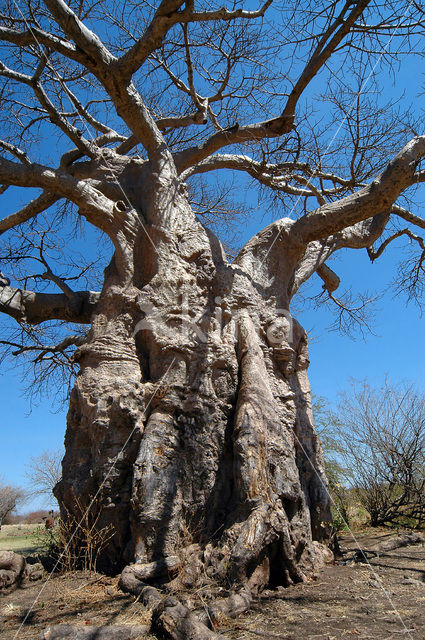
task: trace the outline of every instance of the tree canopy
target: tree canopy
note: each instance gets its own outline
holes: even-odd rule
[[[74,235],[80,238],[86,221],[122,250],[116,231],[143,199],[132,184],[132,172],[148,163],[160,181],[165,159],[171,159],[177,184],[186,183],[191,204],[201,221],[224,236],[223,223],[239,226],[245,202],[237,197],[242,185],[257,194],[263,206],[273,206],[279,219],[269,230],[277,237],[288,234],[306,248],[287,294],[291,297],[314,272],[322,278],[324,291],[344,317],[358,319],[364,304],[353,306],[336,295],[339,279],[326,262],[338,248],[366,248],[372,261],[377,259],[394,239],[404,235],[412,250],[398,279],[411,296],[420,296],[425,248],[419,232],[425,225],[413,203],[418,201],[417,186],[425,179],[421,164],[425,146],[421,111],[403,101],[396,72],[407,56],[420,54],[424,28],[423,9],[415,3],[389,2],[278,3],[270,1],[256,5],[180,2],[140,3],[37,1],[5,4],[0,17],[2,155],[0,169],[2,196],[10,213],[0,221],[2,283],[0,309],[19,324],[4,321],[8,333],[2,341],[7,354],[29,354],[41,381],[59,365],[68,371],[73,350],[85,340],[85,329],[99,296],[100,272],[111,245],[80,252]],[[270,253],[273,242],[260,233],[255,239],[257,253]],[[147,206],[141,224],[160,221]],[[20,210],[12,209],[24,190],[29,193]]]

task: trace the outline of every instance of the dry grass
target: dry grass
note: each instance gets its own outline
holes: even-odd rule
[[[26,555],[35,553],[44,549],[40,534],[43,529],[42,525],[30,524],[15,524],[13,525],[3,525],[0,531],[0,551],[12,551]]]

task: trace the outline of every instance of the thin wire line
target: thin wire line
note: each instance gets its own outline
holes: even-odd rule
[[[54,566],[45,582],[39,592],[36,596],[31,606],[28,610],[21,624],[13,638],[13,640],[17,639],[22,629],[47,585],[60,563],[65,554],[68,550],[72,541],[80,528],[82,523],[97,499],[103,487],[113,470],[121,454],[131,439],[134,433],[139,427],[136,425],[132,430],[127,439],[113,461],[107,473],[94,496],[93,496],[82,517],[76,526],[65,547],[59,556]],[[158,383],[156,388],[153,394],[149,400],[144,410],[146,411],[149,407],[156,394],[166,378],[176,359],[176,355],[168,367],[163,377]]]
[[[113,461],[107,473],[70,537],[65,547],[59,556],[46,581],[32,603],[14,637],[13,640],[17,639],[25,623],[45,589],[53,574],[56,570],[61,560],[69,548],[82,523],[94,504],[99,494],[113,470],[121,454],[131,439],[134,433],[138,428],[136,425],[132,430],[127,439]],[[99,148],[99,154],[105,162],[114,180],[118,186],[130,208],[133,208],[128,196],[119,181],[117,175],[105,156],[103,148]],[[28,21],[15,0],[14,1],[15,6],[22,17],[27,27],[32,34],[37,46],[38,46],[42,55],[45,56],[45,52],[30,27]],[[174,357],[146,406],[145,411],[148,409],[158,390],[175,362],[176,357]],[[91,138],[93,143],[94,137],[91,132],[85,119],[79,113],[79,119]],[[153,247],[156,252],[157,250],[155,244],[149,234],[142,220],[140,220],[142,227]],[[52,62],[50,66],[60,83],[63,81]],[[70,97],[66,94],[71,105],[73,106]]]
[[[359,90],[356,94],[347,112],[344,117],[340,122],[325,151],[325,155],[329,151],[336,137],[347,119],[360,95],[362,94],[377,66],[388,49],[410,7],[413,2],[409,2],[404,13],[401,17],[399,22],[392,33],[386,45],[370,71],[367,77],[363,82]],[[328,489],[297,435],[294,433],[295,438],[331,501],[345,525],[347,527],[354,542],[360,547],[358,540],[343,516],[338,506],[335,502]],[[377,581],[401,623],[405,632],[413,639],[398,610],[393,602],[389,593],[384,587],[380,578],[366,556],[366,562],[371,572]],[[258,269],[263,265],[274,245],[277,241],[283,229],[280,229],[260,263]],[[293,213],[302,196],[300,195],[296,200],[289,214],[289,218]],[[312,179],[317,175],[318,169],[317,165],[311,177],[307,180],[307,185],[311,184]]]
[[[134,208],[126,192],[120,182],[119,182],[117,174],[105,155],[103,147],[98,147],[99,151],[99,155],[103,160],[112,176],[114,181],[118,186],[126,202],[130,209],[134,209]],[[48,58],[40,42],[37,38],[30,26],[26,17],[18,5],[17,0],[13,0],[14,4],[21,16],[39,49],[42,56],[48,61]],[[87,132],[92,142],[94,142],[95,138],[91,132],[86,121],[81,114],[78,114],[78,118]],[[140,216],[139,215],[139,220],[143,229],[156,253],[157,252],[157,248]],[[64,82],[53,63],[49,62],[50,67],[56,76],[60,84]],[[67,92],[65,90],[65,94],[68,99],[71,107],[76,108]]]
[[[355,542],[360,550],[361,546],[355,535],[332,496],[329,490],[318,471],[302,443],[294,430],[294,438],[302,450],[305,456],[326,493],[341,519],[348,530],[354,542]],[[390,592],[385,589],[381,577],[376,572],[366,556],[364,556],[365,562],[373,575],[400,621],[404,629],[405,633],[409,634],[409,637],[413,639],[405,623],[391,597]]]
[[[412,3],[412,0],[407,6],[405,11],[391,35],[386,45],[372,67],[367,77],[363,82],[359,90],[356,94],[347,112],[344,117],[340,122],[325,151],[325,155],[329,151],[335,139],[352,110],[357,100],[364,90],[375,70],[391,43],[396,34]],[[294,432],[294,436],[315,473],[345,525],[348,529],[355,543],[360,546],[355,536],[332,497],[324,482],[296,434]],[[389,593],[384,587],[380,578],[366,557],[366,563],[377,581],[401,623],[405,632],[413,639],[398,610],[393,602]],[[257,269],[261,268],[279,237],[282,232],[283,227],[275,237],[268,250],[258,266]],[[292,215],[296,207],[302,196],[300,195],[296,200],[290,212],[288,218]],[[317,165],[311,177],[308,178],[307,185],[311,184],[312,179],[317,175],[318,169]]]
[[[347,112],[338,125],[336,130],[324,152],[326,154],[330,149],[333,144],[336,137],[344,124],[347,120],[357,101],[360,96],[364,91],[377,66],[386,52],[397,32],[400,28],[403,21],[409,9],[413,3],[413,0],[411,0],[407,6],[405,12],[401,17],[384,48],[371,69],[367,77],[363,82],[359,90],[356,94]],[[283,230],[283,226],[274,239],[265,255],[258,266],[257,269],[261,268],[268,256],[274,245],[277,241]],[[317,164],[312,174],[306,181],[306,186],[312,185],[312,180],[318,173],[319,164]],[[295,201],[287,217],[290,218],[302,197],[300,194]]]
[[[134,427],[121,449],[116,456],[109,470],[87,508],[85,512],[55,564],[47,579],[27,613],[13,639],[17,639],[21,630],[60,562],[61,559],[68,549],[81,524],[93,505],[105,483],[111,474],[120,455],[127,445],[135,431],[139,427]],[[395,35],[412,2],[410,2],[383,51],[375,63],[349,108],[348,112],[341,121],[326,149],[325,154],[330,148],[352,109],[358,97],[360,96],[378,64]],[[313,469],[319,480],[350,533],[355,543],[359,544],[354,534],[339,509],[300,440],[294,433],[295,438]],[[389,594],[384,588],[379,577],[366,557],[367,564],[380,585],[406,632],[412,638],[399,612],[393,603]],[[103,149],[99,147],[99,154],[104,160],[130,208],[133,208],[128,196],[119,181],[117,175],[105,157]],[[29,25],[26,18],[15,0],[13,1],[32,35],[43,56],[45,56],[43,49]],[[176,359],[174,356],[162,379],[158,384],[146,407],[145,411],[149,406]],[[79,118],[92,140],[95,140],[84,118],[79,113]],[[258,267],[261,267],[281,233],[281,229]],[[145,225],[141,222],[142,226],[156,252],[155,245],[146,229]],[[53,64],[50,64],[60,83],[61,78]],[[289,215],[292,214],[301,197],[299,195]],[[307,186],[317,173],[317,167],[307,182]],[[71,104],[71,98],[67,96]]]

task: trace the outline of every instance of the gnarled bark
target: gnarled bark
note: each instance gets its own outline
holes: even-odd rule
[[[287,296],[272,295],[275,284],[259,267],[255,252],[249,246],[234,266],[227,261],[217,239],[196,222],[183,196],[177,209],[163,209],[168,230],[150,224],[135,240],[133,272],[130,282],[115,261],[110,265],[92,323],[88,342],[76,352],[81,369],[71,398],[62,481],[56,492],[71,517],[77,496],[88,504],[94,496],[102,514],[98,526],[113,525],[115,535],[101,554],[100,565],[113,571],[135,562],[127,576],[135,592],[137,581],[171,579],[188,561],[187,549],[196,544],[185,581],[195,583],[203,577],[242,586],[251,583],[253,591],[268,585],[289,584],[313,574],[317,565],[312,540],[327,540],[331,518],[321,451],[313,428],[307,372],[308,356],[306,333],[289,314]],[[288,250],[288,263],[276,275],[289,277],[299,256]],[[286,250],[279,241],[272,251]]]
[[[65,624],[60,624],[47,628],[41,635],[41,640],[130,640],[143,638],[148,635],[149,629],[148,625],[115,625],[87,627]]]

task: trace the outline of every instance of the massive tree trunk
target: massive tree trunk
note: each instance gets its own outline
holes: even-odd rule
[[[405,190],[424,181],[425,136],[414,136],[384,168],[385,149],[379,127],[377,136],[384,152],[374,161],[374,136],[367,125],[364,138],[361,111],[345,109],[346,91],[338,108],[350,125],[347,149],[353,150],[347,173],[340,171],[346,150],[340,141],[332,161],[325,138],[326,122],[311,123],[319,154],[313,169],[309,129],[303,126],[294,134],[302,95],[323,68],[339,74],[341,47],[363,56],[365,35],[360,22],[380,48],[382,18],[368,0],[319,9],[316,16],[302,9],[283,15],[267,0],[256,11],[217,9],[180,0],[163,0],[128,16],[135,29],[134,39],[125,23],[128,14],[107,15],[99,37],[80,18],[102,25],[97,7],[76,13],[62,0],[43,0],[43,26],[35,22],[30,2],[26,17],[2,16],[0,41],[13,47],[0,64],[0,76],[7,84],[5,107],[20,114],[0,148],[15,159],[0,158],[0,194],[9,186],[43,189],[33,201],[0,221],[0,234],[26,223],[59,201],[72,202],[78,215],[108,236],[115,250],[100,293],[70,289],[71,276],[55,274],[43,255],[44,231],[33,253],[47,271],[27,278],[54,284],[62,293],[28,291],[11,287],[9,278],[0,274],[0,310],[26,326],[54,319],[92,325],[87,341],[81,347],[81,335],[67,337],[57,345],[29,346],[4,341],[16,354],[39,349],[36,361],[74,345],[80,370],[71,396],[62,483],[56,489],[64,520],[75,529],[73,546],[83,545],[84,528],[75,527],[88,506],[89,519],[108,539],[99,556],[99,566],[114,572],[131,563],[126,582],[168,579],[184,564],[178,578],[188,584],[201,576],[241,587],[231,607],[242,608],[254,589],[301,580],[316,569],[320,549],[313,541],[328,540],[330,516],[321,452],[313,427],[307,372],[308,360],[306,332],[289,315],[290,299],[302,283],[317,272],[331,298],[340,280],[324,262],[341,247],[367,248],[373,260],[394,240],[404,234],[419,245],[423,263],[424,240],[407,228],[388,235],[379,248],[372,248],[393,214],[422,230],[425,220],[394,204]],[[243,172],[263,187],[297,199],[298,220],[281,219],[251,238],[232,264],[226,258],[218,240],[199,223],[189,205],[184,180],[219,169]],[[38,136],[51,136],[50,124],[73,144],[52,167],[42,164]],[[271,81],[265,104],[262,74],[279,59],[288,63]],[[195,630],[198,623],[181,613],[183,604],[170,603],[164,608]],[[293,34],[299,33],[303,54],[294,68]],[[25,241],[15,261],[34,260]],[[52,235],[63,220],[53,213],[47,232]],[[423,17],[420,12],[408,20],[420,30]],[[290,20],[271,33],[266,29],[276,20]],[[312,44],[306,48],[304,32],[307,22]],[[370,169],[376,162],[381,172],[372,179]],[[158,598],[152,586],[145,598]],[[280,44],[275,35],[288,29]]]
[[[210,576],[240,584],[248,582],[257,567],[262,566],[262,584],[285,585],[304,578],[315,570],[314,540],[327,541],[331,519],[320,445],[314,430],[307,373],[308,355],[306,334],[289,313],[288,291],[297,259],[285,244],[285,234],[270,246],[271,227],[246,246],[234,264],[228,263],[218,240],[195,219],[184,194],[177,194],[155,211],[167,224],[148,223],[126,243],[126,268],[116,254],[105,274],[105,281],[88,340],[77,352],[80,370],[71,398],[62,481],[56,492],[66,514],[76,516],[76,496],[81,507],[95,497],[95,508],[101,510],[98,527],[113,525],[114,535],[100,557],[100,566],[113,572],[132,562],[147,566],[144,576],[155,578],[177,567],[186,547],[198,543],[199,559]],[[282,295],[276,297],[273,283],[277,278]]]

